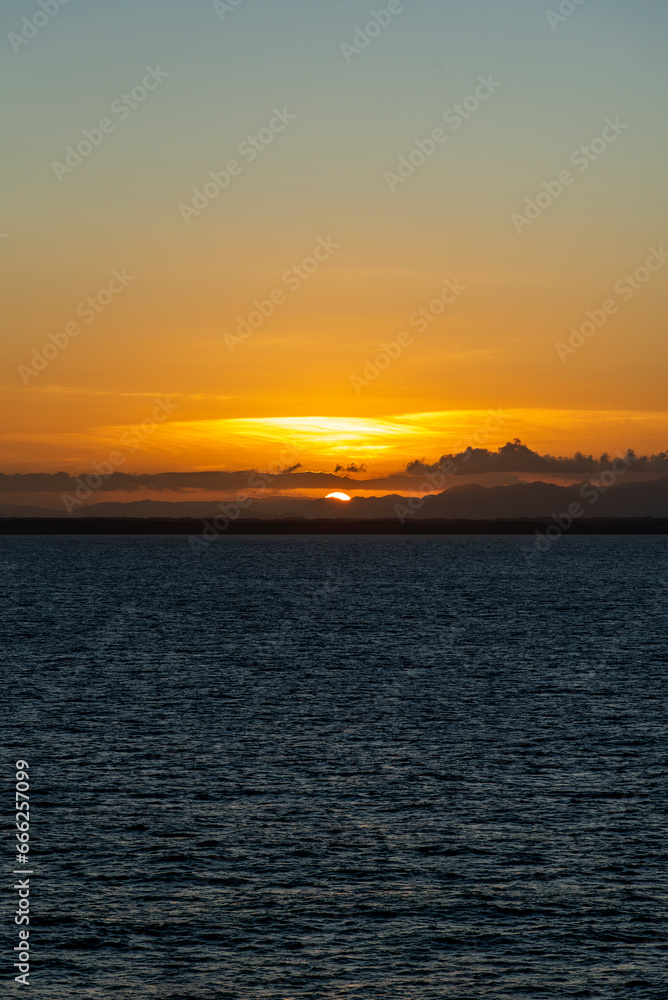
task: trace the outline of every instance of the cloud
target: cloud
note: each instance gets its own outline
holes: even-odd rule
[[[608,468],[614,457],[604,453],[598,458],[578,452],[572,457],[557,457],[539,454],[522,443],[518,438],[494,452],[484,448],[469,448],[462,452],[442,455],[438,462],[430,464],[422,460],[414,460],[406,465],[406,472],[413,477],[456,468],[452,475],[475,475],[504,472],[521,473],[572,473],[583,474],[600,472]],[[634,468],[635,472],[668,473],[668,451],[650,456],[636,456],[631,448],[625,454],[634,456]]]
[[[496,473],[497,482],[511,483],[518,473],[536,477],[567,474],[582,478],[608,469],[615,456],[603,455],[598,458],[577,452],[572,458],[538,454],[516,438],[494,452],[484,448],[471,448],[456,454],[444,454],[435,464],[416,459],[395,474],[361,479],[348,476],[366,472],[365,465],[337,465],[335,472],[316,472],[305,470],[299,462],[271,476],[270,490],[337,489],[390,492],[399,490],[429,492],[431,488],[423,489],[425,475],[441,472],[453,477],[481,477]],[[260,470],[248,469],[235,471],[170,472],[142,474],[115,472],[103,478],[97,490],[106,493],[156,492],[186,495],[199,491],[224,494],[258,492],[253,483]],[[0,495],[17,494],[54,494],[73,493],[80,485],[80,477],[63,472],[53,473],[0,473]],[[668,474],[668,452],[638,457],[630,448],[626,454],[634,456],[633,473]],[[81,471],[81,477],[91,476],[92,469]]]
[[[357,474],[366,472],[366,467],[362,465],[351,464],[346,467],[341,465],[337,465],[335,469],[335,473],[343,472],[348,473]]]

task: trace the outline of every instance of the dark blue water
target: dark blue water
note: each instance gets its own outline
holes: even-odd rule
[[[224,538],[197,557],[182,538],[16,538],[3,541],[0,576],[8,635],[3,664],[6,812],[12,822],[10,790],[16,756],[31,762],[34,881],[31,930],[34,958],[29,989],[11,983],[12,926],[3,953],[7,995],[44,1000],[105,997],[204,1000],[211,998],[406,998],[658,998],[666,998],[667,923],[666,822],[668,541],[661,538],[564,537],[528,569],[521,537],[326,537]],[[3,871],[14,868],[10,827]]]

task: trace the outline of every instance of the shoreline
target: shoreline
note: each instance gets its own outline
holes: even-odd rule
[[[401,524],[397,519],[359,520],[341,519],[281,519],[274,520],[240,519],[229,524],[219,535],[324,535],[529,535],[555,524],[552,518],[467,520],[416,520]],[[0,535],[200,535],[211,528],[210,519],[144,518],[83,518],[71,519],[38,517],[34,518],[0,518]],[[585,518],[574,522],[566,534],[591,535],[668,535],[668,518]]]

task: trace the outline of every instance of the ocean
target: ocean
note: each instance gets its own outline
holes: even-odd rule
[[[5,920],[5,995],[47,1000],[114,997],[153,1000],[363,1000],[448,1000],[666,997],[667,932],[668,542],[665,537],[562,537],[537,556],[528,537],[420,536],[224,537],[197,550],[183,537],[4,537],[0,565],[3,624],[8,635],[3,654],[4,815],[12,826],[4,842],[5,889],[12,896],[15,759],[30,765],[30,988],[13,982],[12,959],[18,928]]]

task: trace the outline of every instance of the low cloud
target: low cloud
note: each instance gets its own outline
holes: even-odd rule
[[[571,457],[556,457],[548,454],[542,455],[523,444],[518,438],[494,452],[484,448],[469,448],[462,452],[442,455],[438,462],[431,464],[421,460],[415,460],[406,465],[406,472],[412,476],[421,476],[455,466],[455,475],[477,475],[491,473],[570,473],[583,474],[600,472],[608,468],[614,457],[604,453],[598,458],[577,452]],[[636,456],[632,449],[628,449],[626,454],[634,457],[634,471],[650,473],[668,473],[668,451],[650,456]]]
[[[334,489],[388,492],[415,491],[427,474],[445,471],[450,482],[459,477],[484,477],[495,473],[497,482],[511,483],[517,475],[539,478],[570,474],[576,479],[597,474],[609,468],[615,457],[605,454],[597,458],[577,452],[571,457],[557,457],[534,452],[517,439],[494,451],[473,447],[456,454],[445,454],[435,463],[415,459],[400,471],[379,477],[349,478],[366,472],[366,466],[354,464],[337,465],[335,472],[314,472],[303,469],[302,464],[296,464],[271,475],[271,491]],[[252,485],[255,476],[263,470],[246,469],[237,471],[172,472],[141,474],[117,472],[104,477],[97,492],[122,494],[135,493],[174,494],[188,498],[196,492],[245,495],[248,491],[257,492]],[[66,473],[0,473],[0,495],[59,495],[76,491],[81,479],[94,474],[95,469],[83,469],[79,475]],[[668,475],[668,452],[647,456],[637,456],[630,448],[626,454],[633,457],[633,473]]]
[[[336,473],[344,472],[345,473],[356,474],[363,473],[367,471],[365,466],[359,465],[351,464],[345,467],[341,465],[337,465],[334,471]]]

